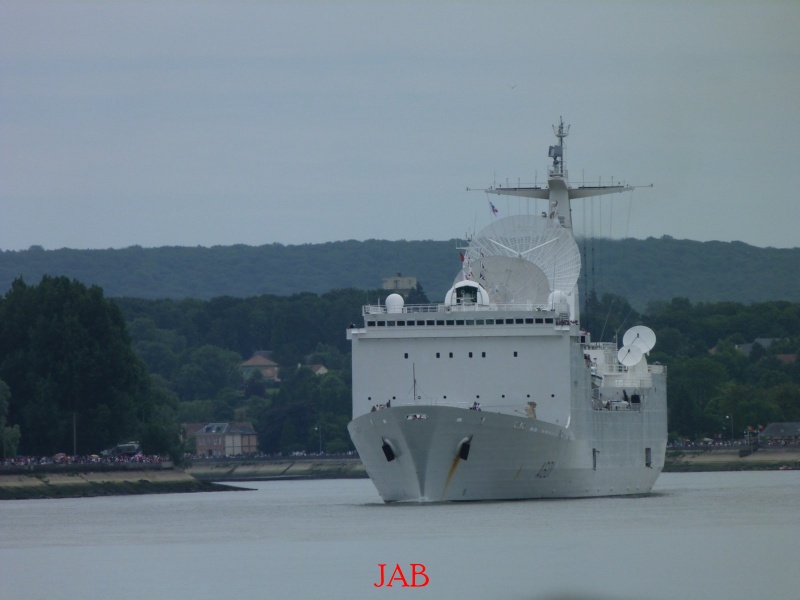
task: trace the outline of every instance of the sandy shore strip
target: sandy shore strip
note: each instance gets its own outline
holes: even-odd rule
[[[334,478],[365,478],[367,474],[359,458],[299,458],[295,459],[241,460],[218,460],[196,461],[186,470],[196,478],[206,481],[231,481]]]
[[[697,471],[754,470],[767,470],[785,468],[800,468],[800,447],[792,447],[769,447],[761,448],[750,454],[743,457],[739,455],[740,447],[726,448],[691,448],[675,450],[671,449],[667,451],[664,472]]]
[[[130,470],[72,473],[0,474],[0,499],[24,499],[47,498],[84,497],[116,495],[128,495],[158,493],[176,493],[231,490],[235,488],[206,481],[201,481],[180,469],[130,471]]]

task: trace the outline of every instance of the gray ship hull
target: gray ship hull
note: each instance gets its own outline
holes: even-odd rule
[[[395,406],[363,415],[349,423],[350,434],[368,473],[385,502],[426,502],[568,498],[643,494],[650,491],[662,469],[666,437],[666,415],[643,412],[589,411],[574,421],[575,430],[523,417],[444,406]],[[597,439],[577,437],[581,432],[599,434]]]

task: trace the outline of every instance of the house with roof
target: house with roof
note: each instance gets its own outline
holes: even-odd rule
[[[188,436],[194,436],[196,441],[196,455],[210,458],[257,454],[258,450],[258,437],[251,423],[247,422],[187,424],[184,427]]]
[[[769,424],[760,434],[759,440],[772,440],[787,443],[795,443],[800,442],[800,422],[779,422]]]
[[[279,365],[271,359],[272,351],[257,351],[247,360],[240,364],[242,375],[246,380],[256,371],[260,371],[266,381],[280,382],[279,375]]]
[[[757,344],[764,348],[765,350],[769,348],[778,338],[755,338],[752,343],[738,344],[734,347],[745,355],[749,357],[752,350],[753,346]]]
[[[417,288],[417,278],[412,276],[404,276],[399,271],[396,276],[384,278],[382,280],[382,290],[390,290],[399,293],[405,297],[408,293]]]
[[[317,375],[323,375],[329,372],[329,371],[324,365],[320,364],[308,364],[306,365],[299,365],[299,367],[306,368],[310,370]]]
[[[752,343],[746,344],[738,344],[734,347],[745,355],[745,356],[750,357],[753,347],[757,344],[766,350],[771,347],[773,343],[780,340],[782,338],[756,338]],[[783,353],[774,355],[777,360],[786,365],[790,365],[795,363],[797,359],[797,353]]]

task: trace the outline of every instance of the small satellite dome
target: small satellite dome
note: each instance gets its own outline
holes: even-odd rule
[[[445,299],[445,305],[473,304],[476,305],[489,305],[489,294],[482,286],[475,282],[470,280],[465,280],[459,282],[447,292]]]
[[[564,292],[560,290],[555,290],[549,294],[548,301],[552,308],[552,309],[561,314],[568,314],[571,320],[573,317],[573,312],[572,307],[569,301],[569,296]]]
[[[548,302],[554,304],[568,303],[568,297],[566,293],[560,290],[556,290],[549,295]]]
[[[404,305],[404,300],[402,296],[398,294],[394,293],[386,297],[386,305],[388,313],[401,313]]]

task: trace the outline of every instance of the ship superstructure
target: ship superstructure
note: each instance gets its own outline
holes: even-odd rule
[[[390,295],[384,304],[363,307],[363,324],[348,329],[353,359],[353,419],[347,427],[366,469],[384,501],[422,502],[641,494],[650,491],[663,466],[666,443],[666,371],[661,365],[648,365],[645,356],[655,344],[654,332],[643,326],[632,327],[623,338],[623,344],[592,342],[579,323],[578,279],[581,268],[580,254],[572,232],[570,199],[622,192],[627,186],[570,187],[564,165],[564,139],[569,131],[561,121],[555,131],[558,142],[548,150],[552,160],[547,187],[488,188],[485,193],[547,199],[547,211],[496,219],[472,238],[462,255],[462,267],[442,304],[406,305],[400,295]]]

